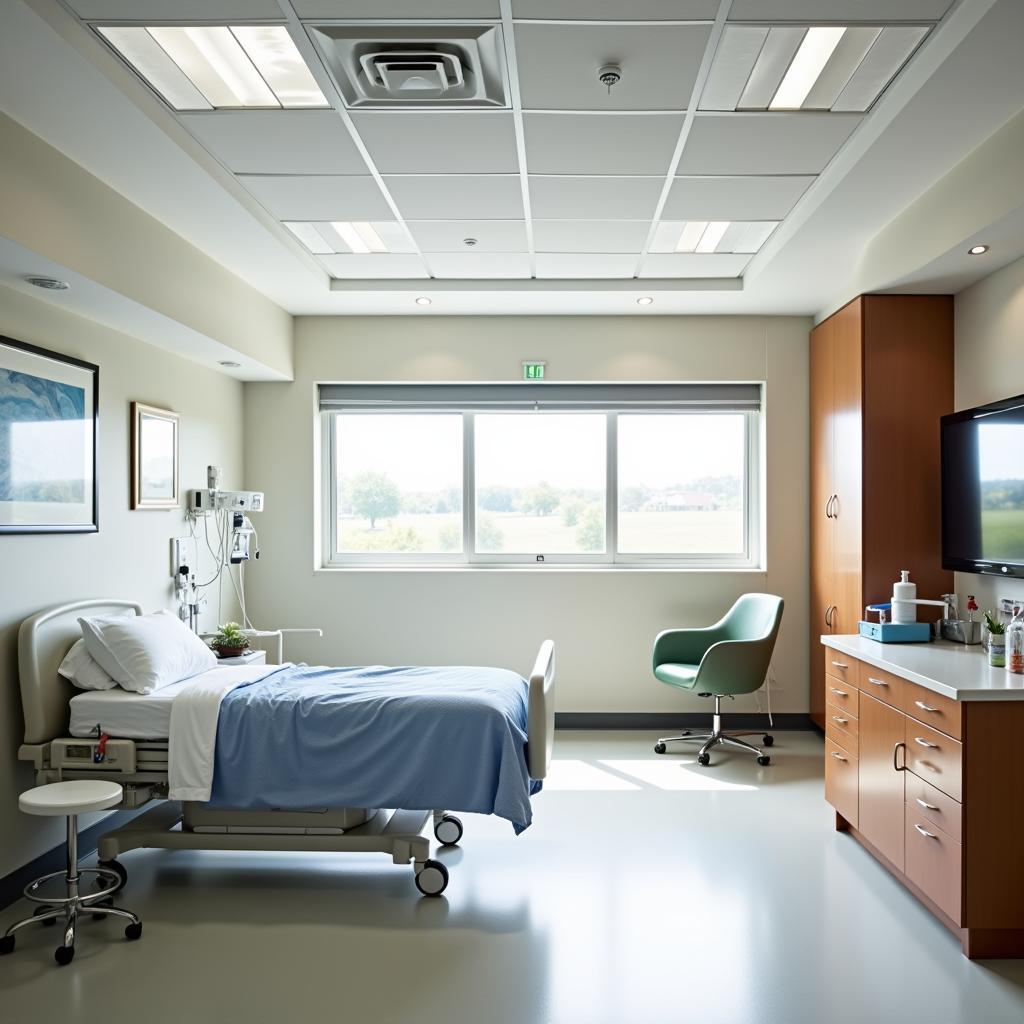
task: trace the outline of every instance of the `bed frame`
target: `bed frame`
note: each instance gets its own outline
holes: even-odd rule
[[[100,862],[118,872],[123,884],[128,874],[116,857],[139,848],[346,852],[382,852],[399,864],[413,863],[417,887],[426,895],[440,895],[449,881],[445,864],[429,858],[430,840],[424,833],[428,822],[432,822],[435,839],[444,845],[456,845],[463,834],[461,821],[442,810],[424,811],[357,809],[317,809],[306,811],[234,811],[168,801],[167,740],[110,739],[104,763],[93,763],[92,756],[97,740],[69,737],[69,701],[78,691],[56,672],[65,655],[81,634],[78,617],[144,613],[140,605],[130,601],[101,599],[74,602],[49,608],[23,621],[19,631],[19,674],[26,736],[17,756],[33,765],[38,785],[70,779],[102,779],[120,783],[125,791],[121,808],[137,808],[156,800],[155,806],[122,827],[101,836],[98,847]],[[546,639],[541,645],[529,678],[527,763],[531,779],[545,779],[550,764],[554,735],[554,643]]]

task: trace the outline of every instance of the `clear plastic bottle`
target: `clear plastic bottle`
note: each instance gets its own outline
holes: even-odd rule
[[[1005,649],[1006,653],[1006,668],[1008,672],[1024,674],[1024,610],[1015,606],[1013,619],[1006,629]]]

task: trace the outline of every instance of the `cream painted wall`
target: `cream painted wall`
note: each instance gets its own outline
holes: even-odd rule
[[[774,710],[798,712],[807,710],[808,494],[808,318],[755,317],[392,318],[300,318],[296,321],[295,382],[246,384],[246,481],[267,493],[267,509],[258,520],[262,558],[247,576],[252,614],[258,626],[322,626],[324,640],[294,640],[285,656],[320,663],[484,663],[528,671],[539,642],[550,635],[558,646],[558,709],[565,711],[652,711],[707,710],[707,702],[663,687],[649,673],[651,641],[660,628],[713,621],[744,591],[771,590],[786,597],[786,613],[773,667],[778,681]],[[550,379],[579,381],[760,380],[767,381],[767,572],[707,572],[533,569],[518,570],[314,571],[320,554],[314,532],[314,393],[318,381],[497,381],[518,379],[522,358],[545,358]],[[750,698],[736,701],[735,709],[756,707]]]
[[[955,296],[955,405],[958,410],[1024,393],[1024,259],[1020,259],[985,278]],[[990,576],[957,573],[955,587],[963,602],[968,593],[974,593],[982,609],[993,607],[1000,596],[1024,600],[1024,581],[1006,581]]]
[[[0,597],[0,877],[60,842],[63,833],[60,822],[28,817],[18,812],[17,794],[34,783],[30,769],[15,759],[23,728],[17,669],[17,631],[22,619],[46,606],[78,598],[115,596],[139,600],[149,610],[173,605],[169,539],[185,535],[183,511],[129,511],[129,401],[136,399],[181,413],[180,455],[182,487],[203,485],[208,462],[224,467],[226,486],[242,486],[242,384],[236,381],[43,302],[0,287],[0,334],[95,363],[100,366],[99,533],[80,535],[0,536],[4,583]],[[215,597],[202,625],[215,625],[217,614]],[[237,606],[225,596],[224,617],[237,617]],[[209,572],[210,558],[200,560],[201,571]]]

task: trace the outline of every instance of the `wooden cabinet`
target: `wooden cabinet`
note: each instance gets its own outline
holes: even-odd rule
[[[894,754],[898,745],[905,741],[905,716],[899,711],[866,694],[861,694],[859,750],[860,765],[859,780],[859,830],[897,869],[902,869],[904,861],[904,811],[905,795],[903,774],[894,768]]]
[[[953,409],[953,305],[951,296],[860,296],[813,329],[810,340],[811,645],[810,704],[811,718],[824,730],[826,693],[818,638],[823,634],[854,634],[866,604],[887,600],[900,569],[908,569],[921,597],[935,597],[952,589],[952,574],[941,569],[939,526],[939,419]]]

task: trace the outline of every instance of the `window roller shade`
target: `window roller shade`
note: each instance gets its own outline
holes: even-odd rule
[[[618,384],[504,383],[496,384],[320,384],[318,390],[320,411],[347,411],[358,410],[481,411],[539,409],[549,411],[588,410],[665,411],[677,408],[693,411],[746,412],[759,410],[761,405],[761,383]]]

